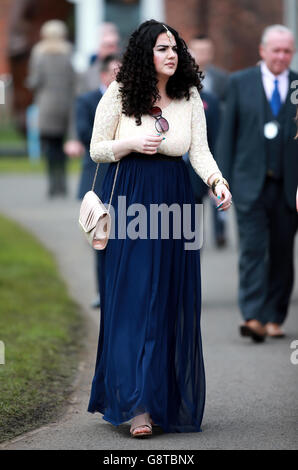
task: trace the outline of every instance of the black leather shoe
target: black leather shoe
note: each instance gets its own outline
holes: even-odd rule
[[[251,337],[254,342],[259,343],[264,342],[265,338],[266,338],[266,334],[262,334],[258,333],[252,328],[247,325],[240,325],[240,335],[244,337]]]

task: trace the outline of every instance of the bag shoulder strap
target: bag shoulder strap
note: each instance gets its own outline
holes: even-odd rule
[[[95,184],[96,180],[99,167],[99,162],[98,162],[96,167],[95,176],[94,174],[93,182],[91,190],[94,191]]]
[[[117,178],[120,161],[120,159],[117,163],[117,167],[115,172],[113,184],[110,197],[108,208],[108,212],[109,212],[113,196],[116,180]],[[121,117],[122,115],[120,113],[119,118],[119,119],[115,133],[115,139],[119,138],[120,126]],[[94,191],[95,184],[97,176],[99,165],[100,162],[98,162],[97,165],[93,181],[92,187],[92,191]]]
[[[120,162],[120,159],[117,163],[117,167],[116,168],[114,177],[113,184],[110,197],[108,208],[108,213],[110,210],[110,208],[114,192],[115,185],[118,173],[119,166]],[[98,161],[97,165],[93,181],[92,188],[91,190],[94,191],[95,184],[98,172],[99,166],[100,163]]]

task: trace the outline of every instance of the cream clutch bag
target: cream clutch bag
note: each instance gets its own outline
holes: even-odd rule
[[[109,204],[107,209],[94,191],[94,187],[97,175],[99,164],[97,166],[93,182],[92,189],[85,194],[81,204],[79,218],[79,224],[83,231],[89,243],[94,249],[99,250],[105,249],[109,239],[111,224],[110,208],[113,195],[119,167],[119,161],[116,169]]]

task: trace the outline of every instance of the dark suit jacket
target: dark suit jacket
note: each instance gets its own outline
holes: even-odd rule
[[[82,167],[82,171],[79,186],[78,196],[80,199],[84,197],[85,193],[91,189],[96,167],[96,163],[91,159],[89,151],[92,134],[94,120],[97,106],[103,94],[98,89],[84,94],[78,97],[76,101],[76,126],[78,138],[83,144],[85,146],[86,152],[83,158]],[[108,168],[109,164],[105,163],[100,163],[94,191],[100,196],[101,187],[103,180]]]
[[[217,151],[219,168],[230,183],[233,197],[236,205],[243,210],[248,210],[261,193],[266,175],[266,156],[264,130],[265,117],[264,102],[264,93],[260,67],[258,66],[235,73],[231,75],[226,107],[217,144]],[[294,120],[296,112],[296,107],[291,101],[291,94],[294,90],[289,88],[287,99],[284,105],[286,109],[286,123],[283,134],[283,173],[285,198],[290,208],[295,208],[295,197],[298,181],[298,141],[294,139],[296,128]],[[289,85],[294,80],[298,80],[298,74],[290,71],[289,78]]]

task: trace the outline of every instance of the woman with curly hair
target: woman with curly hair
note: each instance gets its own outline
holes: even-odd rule
[[[204,182],[212,188],[222,211],[230,208],[231,198],[228,186],[208,148],[204,110],[198,91],[201,87],[201,75],[184,42],[173,28],[151,19],[142,24],[131,36],[119,73],[98,104],[91,143],[91,157],[96,162],[120,162],[119,166],[111,163],[103,183],[102,200],[108,203],[117,166],[118,172],[113,199],[115,236],[101,253],[101,322],[97,358],[88,411],[102,413],[104,419],[115,425],[132,420],[130,431],[133,437],[152,435],[153,422],[167,432],[200,432],[205,400],[205,379],[200,326],[201,303],[200,253],[199,246],[185,248],[191,237],[184,232],[178,237],[177,232],[187,215],[186,207],[191,215],[191,235],[197,231],[196,208],[187,169],[181,156],[188,151],[191,163]],[[152,215],[152,208],[169,208],[167,221],[175,221],[167,237],[155,225]],[[127,206],[129,216],[146,208],[146,218],[138,218],[139,231],[133,236],[128,236],[122,229],[129,231],[131,222],[123,224],[123,212]],[[183,210],[183,218],[175,217],[177,211],[169,212],[177,208]],[[165,214],[161,213],[161,226],[166,227]]]

